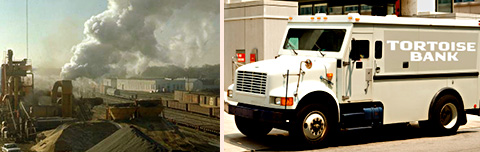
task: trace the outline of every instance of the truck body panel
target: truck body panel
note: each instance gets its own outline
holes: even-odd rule
[[[362,16],[357,14],[341,15],[332,15],[318,14],[314,16],[299,16],[290,18],[284,36],[284,43],[277,59],[261,61],[239,67],[236,71],[234,84],[228,87],[228,92],[225,97],[227,113],[248,117],[252,119],[264,116],[281,115],[284,119],[294,119],[302,108],[308,105],[321,103],[329,108],[336,108],[340,124],[365,116],[366,124],[377,125],[430,120],[435,109],[439,95],[444,95],[446,89],[459,103],[455,106],[459,108],[457,125],[462,125],[466,119],[466,110],[478,110],[480,95],[478,48],[480,37],[480,24],[474,20],[430,19],[421,18]],[[305,96],[316,92],[323,92],[327,94],[329,99],[324,96],[317,98],[308,97],[308,102]],[[279,103],[289,98],[293,98],[293,104],[286,106]],[[241,112],[235,112],[235,107],[240,105]],[[255,115],[256,111],[269,114]],[[323,102],[335,102],[326,104]],[[290,123],[286,120],[282,123]]]

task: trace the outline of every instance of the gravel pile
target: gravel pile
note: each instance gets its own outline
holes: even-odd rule
[[[125,127],[117,131],[87,151],[88,152],[112,151],[119,152],[129,152],[134,151],[149,152],[170,151],[166,147],[161,145],[146,135],[136,128],[132,126],[128,127]]]
[[[30,149],[33,151],[45,152],[66,151],[85,151],[89,149],[118,130],[121,127],[117,124],[112,122],[102,121],[104,122],[78,122],[60,125],[60,126],[53,130],[47,131],[42,133],[44,138]]]
[[[139,118],[128,121],[126,121],[124,125],[127,125],[88,150],[90,151],[126,151],[147,151],[145,152],[154,151],[198,151],[193,144],[188,141],[185,137],[178,129],[175,125],[169,122],[162,118]]]

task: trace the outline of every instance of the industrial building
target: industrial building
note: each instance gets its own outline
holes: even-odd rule
[[[170,80],[172,81],[167,84],[172,84],[170,85],[166,85],[165,81],[169,81],[168,80],[162,79],[117,79],[117,89],[129,91],[137,91],[152,92],[156,92],[160,90],[161,89],[166,88],[176,90],[181,90],[185,89],[183,84],[186,82]]]
[[[105,88],[110,88],[129,91],[157,92],[174,92],[175,90],[192,91],[198,91],[206,89],[218,89],[219,85],[218,80],[201,80],[193,78],[179,78],[175,79],[163,78],[150,79],[146,78],[108,78],[102,80],[102,85],[105,91],[108,90]]]
[[[224,27],[225,32],[224,51],[224,90],[233,82],[234,70],[239,66],[249,63],[267,59],[273,59],[280,48],[281,42],[287,23],[289,16],[306,15],[312,15],[318,13],[324,13],[330,15],[339,15],[351,13],[358,13],[362,15],[372,15],[377,16],[394,15],[408,17],[426,17],[467,19],[479,19],[478,15],[469,13],[480,13],[480,0],[226,0],[224,10]]]
[[[189,78],[178,78],[174,80],[177,81],[181,81],[183,86],[182,85],[183,89],[176,89],[174,90],[179,90],[194,91],[198,91],[202,89],[203,89],[203,85],[202,81],[198,80],[199,79]]]

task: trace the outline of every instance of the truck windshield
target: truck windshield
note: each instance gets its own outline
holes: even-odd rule
[[[338,52],[342,45],[345,36],[346,30],[344,29],[297,29],[291,28],[288,32],[286,41],[283,48],[286,49],[302,50],[321,51],[333,51]]]

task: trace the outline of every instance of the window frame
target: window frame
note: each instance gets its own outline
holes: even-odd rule
[[[374,46],[375,46],[374,55],[375,59],[382,59],[383,55],[383,41],[379,40],[376,40]],[[380,46],[377,46],[378,43],[379,45],[378,41],[379,43],[380,41]]]

